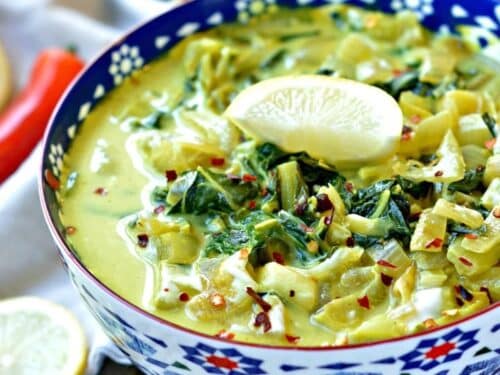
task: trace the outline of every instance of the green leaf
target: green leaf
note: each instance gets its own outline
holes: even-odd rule
[[[489,113],[486,112],[482,114],[482,118],[484,122],[488,128],[493,137],[495,138],[498,136],[496,128],[496,122],[493,118]]]
[[[484,174],[484,169],[480,168],[475,168],[466,171],[463,179],[450,184],[448,187],[448,191],[459,191],[468,194],[478,189],[482,188],[482,182]]]

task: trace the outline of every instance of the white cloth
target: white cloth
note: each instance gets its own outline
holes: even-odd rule
[[[86,308],[71,285],[58,257],[56,247],[52,240],[42,215],[37,191],[36,174],[40,164],[41,148],[40,145],[17,171],[0,188],[0,299],[24,295],[39,296],[64,305],[74,313],[84,327],[90,347],[87,375],[95,375],[101,366],[104,356],[108,356],[116,362],[124,364],[128,363],[126,359],[108,340]],[[48,0],[0,0],[0,37],[5,45],[14,71],[14,78],[17,88],[25,83],[34,59],[41,49],[51,46],[66,46],[70,44],[76,45],[79,55],[88,61],[102,48],[118,37],[119,30],[103,25],[76,12],[53,4]],[[147,15],[142,13],[138,19]],[[96,0],[97,5],[103,4]]]

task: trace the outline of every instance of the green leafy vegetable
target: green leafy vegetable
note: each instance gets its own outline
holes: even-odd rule
[[[498,136],[496,128],[496,122],[493,118],[489,113],[486,112],[482,114],[482,118],[484,122],[488,128],[493,138]]]
[[[459,191],[467,194],[479,189],[482,187],[482,182],[484,174],[484,168],[475,168],[466,171],[463,179],[450,184],[448,187],[448,191]]]
[[[167,197],[167,201],[170,205],[167,213],[203,214],[213,211],[231,213],[229,212],[237,211],[246,200],[256,197],[259,191],[259,187],[257,182],[252,182],[236,181],[230,179],[224,174],[211,172],[200,167],[195,171],[187,172],[179,178],[172,184]]]

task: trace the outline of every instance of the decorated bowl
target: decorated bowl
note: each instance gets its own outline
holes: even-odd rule
[[[333,347],[275,347],[229,341],[205,335],[160,319],[123,299],[96,278],[74,253],[65,239],[56,189],[61,170],[65,162],[65,154],[71,145],[79,126],[96,105],[128,75],[162,54],[182,39],[198,31],[208,29],[222,23],[251,17],[254,9],[264,12],[270,4],[278,3],[294,7],[346,2],[359,6],[391,12],[407,9],[414,11],[425,25],[435,31],[466,33],[467,41],[480,46],[497,42],[500,31],[500,3],[495,0],[470,1],[434,0],[324,0],[292,0],[286,1],[260,0],[260,7],[253,7],[254,0],[209,0],[187,2],[151,20],[124,36],[95,59],[80,76],[65,95],[54,114],[45,137],[42,169],[40,175],[40,195],[47,222],[70,278],[91,312],[114,343],[145,374],[285,374],[485,374],[494,374],[500,372],[500,311],[498,303],[476,314],[452,324],[401,338],[364,344]]]

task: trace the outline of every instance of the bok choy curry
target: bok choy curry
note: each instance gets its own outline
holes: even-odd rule
[[[186,38],[162,57],[129,76],[92,111],[80,129],[67,157],[60,195],[68,240],[85,266],[119,295],[153,314],[196,331],[226,339],[276,345],[322,346],[358,343],[401,336],[451,322],[481,310],[500,299],[500,146],[497,141],[500,103],[500,64],[485,51],[472,51],[465,38],[449,35],[434,35],[421,26],[414,15],[402,12],[392,16],[342,5],[300,10],[278,9],[241,24],[226,24]],[[315,146],[303,131],[303,151],[296,152],[245,133],[223,114],[239,93],[254,84],[273,77],[300,75],[339,77],[374,85],[389,94],[398,104],[405,122],[394,153],[383,159],[344,168],[310,156]],[[291,120],[284,114],[280,126]]]

